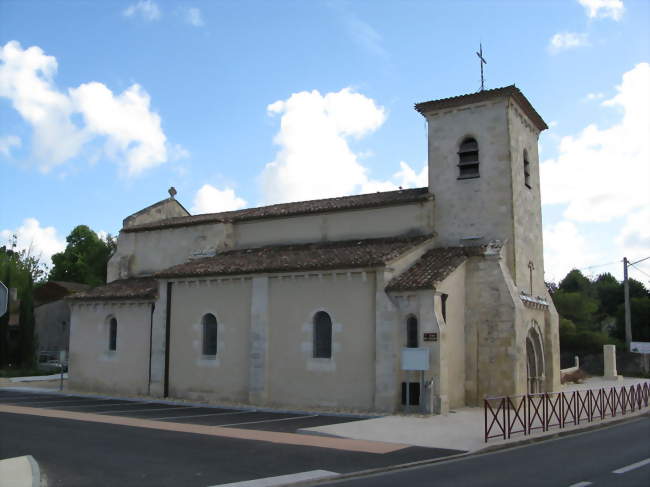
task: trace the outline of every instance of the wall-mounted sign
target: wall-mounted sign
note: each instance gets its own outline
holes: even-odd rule
[[[431,333],[424,333],[423,336],[424,334],[423,338],[425,342],[437,342],[438,340],[438,334],[434,332],[429,332]]]
[[[430,366],[429,353],[429,348],[403,348],[401,356],[401,370],[429,370]]]

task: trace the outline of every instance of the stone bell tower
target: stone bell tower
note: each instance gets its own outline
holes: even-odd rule
[[[512,86],[482,91],[467,95],[420,103],[414,106],[428,121],[428,151],[429,189],[435,198],[435,228],[441,246],[474,245],[499,240],[505,244],[507,265],[519,289],[534,295],[544,292],[541,211],[539,180],[538,136],[548,126],[517,87]]]
[[[559,360],[558,317],[544,282],[544,271],[538,145],[539,134],[548,127],[519,89],[511,86],[417,104],[415,108],[428,121],[428,154],[429,188],[435,199],[434,229],[437,235],[437,247],[490,245],[490,255],[468,261],[466,289],[473,305],[465,310],[465,389],[468,404],[478,404],[485,395],[517,394],[554,390],[559,384]]]

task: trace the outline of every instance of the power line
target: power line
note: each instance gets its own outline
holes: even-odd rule
[[[619,261],[616,261],[608,263],[595,265],[587,266],[580,268],[576,269],[579,270],[583,270],[590,269],[607,266],[615,264],[619,264]]]
[[[638,260],[634,262],[629,263],[629,265],[634,265],[644,261],[650,258],[650,256],[649,256],[647,257],[646,257],[642,259]]]
[[[635,268],[635,270],[636,270],[649,277],[650,277],[650,274],[648,274],[644,271],[633,264],[629,264]]]

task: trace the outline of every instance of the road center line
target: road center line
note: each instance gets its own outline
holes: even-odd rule
[[[620,474],[626,473],[627,472],[644,466],[650,464],[650,458],[646,459],[626,466],[613,471],[613,473]]]
[[[591,483],[593,482],[585,481],[580,481],[582,482],[575,483],[569,486],[570,487],[586,487],[593,484]]]

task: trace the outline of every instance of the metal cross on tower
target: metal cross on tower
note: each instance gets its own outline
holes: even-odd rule
[[[480,59],[481,79],[481,86],[480,91],[484,91],[484,76],[483,65],[488,63],[487,62],[483,57],[482,48],[482,44],[480,44],[480,48],[478,52],[476,52],[476,54],[479,58]]]

